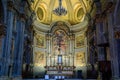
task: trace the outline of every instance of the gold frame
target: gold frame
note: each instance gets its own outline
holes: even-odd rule
[[[35,38],[36,40],[36,46],[40,48],[45,48],[45,35],[40,34],[36,34]],[[38,43],[38,41],[39,41],[39,42]]]
[[[45,56],[44,52],[38,51],[34,53],[34,64],[38,66],[44,66],[45,64]]]
[[[76,48],[80,48],[85,46],[85,36],[83,35],[79,35],[75,37],[75,46]],[[84,43],[81,43],[82,42]],[[79,45],[78,46],[78,44],[79,44]]]
[[[85,52],[80,52],[76,53],[75,57],[76,55],[76,66],[81,66],[85,65],[85,60],[86,62],[85,57]]]

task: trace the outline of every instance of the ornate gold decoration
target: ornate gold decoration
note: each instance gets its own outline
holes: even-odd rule
[[[81,66],[85,64],[85,53],[83,52],[79,52],[77,53],[76,54],[76,66]]]
[[[43,23],[46,23],[47,24],[46,20],[47,18],[46,19],[47,15],[46,17],[47,12],[46,8],[47,6],[44,2],[40,2],[42,3],[38,6],[40,7],[37,7],[36,13],[39,21]]]
[[[34,55],[34,64],[40,66],[44,66],[45,64],[45,56],[43,52],[37,51],[39,52],[35,52]]]
[[[44,48],[45,46],[45,36],[40,34],[36,34],[35,39],[36,37],[36,43],[37,47]]]
[[[43,20],[44,14],[43,10],[40,6],[37,10],[37,15],[40,21]]]
[[[61,21],[59,21],[55,22],[52,26],[54,27],[52,29],[51,27],[51,32],[54,33],[55,31],[59,29],[63,30],[67,33],[71,32],[70,31],[70,30],[68,26],[65,22]]]
[[[80,36],[76,36],[76,41],[75,39],[76,44],[76,48],[79,48],[84,46],[85,45],[85,41],[84,43],[85,39],[84,35],[78,35]]]
[[[85,16],[85,12],[81,4],[79,3],[78,3],[73,7],[75,7],[74,12],[74,16],[76,24],[77,23],[83,21]]]
[[[67,14],[63,16],[64,15],[58,16],[53,13],[53,11],[57,6],[58,8],[59,2],[56,0],[36,0],[31,4],[31,8],[35,11],[37,15],[37,19],[42,23],[46,24],[50,24],[51,22],[62,21],[67,21],[71,24],[73,25],[81,22],[84,20],[86,13],[87,10],[91,9],[91,6],[87,6],[90,5],[87,0],[63,0],[62,2],[62,6],[66,9],[67,13]],[[60,11],[58,10],[57,10],[58,12]],[[64,13],[64,10],[63,11]]]

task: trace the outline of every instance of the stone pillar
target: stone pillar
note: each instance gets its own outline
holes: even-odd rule
[[[16,79],[15,80],[19,79],[17,80],[21,79],[20,80],[22,79],[21,75],[22,75],[21,71],[22,73],[22,62],[23,56],[24,50],[23,52],[24,44],[24,35],[25,23],[25,19],[24,10],[23,12],[24,5],[22,5],[20,9],[20,11],[18,15],[17,24],[17,32],[16,39],[15,48],[14,59],[14,63],[13,67],[14,65],[13,70],[14,70],[12,75],[14,75],[12,76]]]
[[[25,22],[23,21],[21,21],[21,25],[20,28],[21,26],[20,33],[20,39],[19,52],[19,56],[18,54],[19,58],[18,57],[19,61],[18,59],[18,66],[19,64],[17,71],[18,69],[18,75],[22,76],[21,75],[22,67],[22,59],[23,55],[24,51],[23,53],[24,43],[24,34]]]
[[[71,37],[69,41],[69,47],[68,45],[69,49],[68,49],[70,54],[71,53],[72,53],[71,49],[72,51],[71,46],[72,48],[71,41]],[[65,52],[65,54],[66,54],[66,53]]]
[[[21,28],[19,18],[17,18],[16,26],[16,30],[17,34],[16,32],[15,46],[14,56],[13,69],[13,74],[12,75],[13,77],[16,76],[17,72],[17,66],[18,68],[17,64],[18,58],[19,47],[20,39],[19,40],[20,34],[20,26]]]
[[[71,53],[74,54],[75,52],[75,35],[73,33],[71,36]]]
[[[108,23],[109,29],[108,27],[109,33],[109,38],[110,46],[110,50],[111,54],[110,52],[111,56],[111,63],[112,73],[112,77],[115,78],[119,78],[119,70],[118,59],[117,52],[115,51],[117,51],[115,47],[115,43],[114,32],[113,20],[113,16],[112,13],[109,13],[108,16]]]
[[[49,32],[46,36],[46,49],[47,49],[46,51],[49,55],[51,52],[51,44],[50,40],[50,36]]]
[[[71,60],[72,58],[71,63],[73,67],[74,65],[74,61],[75,57],[74,59],[75,53],[75,35],[72,33],[71,32],[70,39],[70,55],[72,56]]]
[[[85,78],[87,78],[87,65],[86,65],[88,62],[87,63],[88,59],[87,61],[88,57],[87,58],[88,54],[87,56],[88,52],[87,48],[88,50],[87,42],[87,38],[86,35],[84,41],[85,39],[85,46],[86,44],[85,51],[85,67],[84,65],[85,69]]]
[[[20,18],[17,22],[17,36],[16,43],[15,52],[14,56],[15,54],[14,61],[14,67],[13,76],[17,79],[21,79],[21,77],[22,73],[21,75],[22,69],[22,61],[23,55],[24,51],[23,53],[24,41],[24,34],[25,22]]]
[[[7,24],[6,22],[7,26],[6,25],[7,28],[5,40],[4,43],[5,41],[4,46],[3,52],[2,59],[3,57],[2,62],[2,67],[1,76],[4,76],[4,78],[7,78],[11,70],[11,68],[9,66],[11,65],[10,54],[11,46],[12,34],[13,22],[14,12],[12,7],[13,3],[12,1],[8,1],[8,5],[7,18],[7,22],[6,20]]]

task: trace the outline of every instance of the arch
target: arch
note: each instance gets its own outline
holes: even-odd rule
[[[52,29],[51,27],[50,33],[53,34],[58,30],[63,30],[68,36],[70,32],[70,27],[69,29],[70,24],[67,23],[62,21],[58,21],[52,24],[51,25]]]

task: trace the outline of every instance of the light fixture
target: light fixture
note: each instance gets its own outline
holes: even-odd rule
[[[59,6],[53,10],[53,13],[59,16],[66,15],[67,14],[67,10],[62,6],[62,0],[59,0]]]

